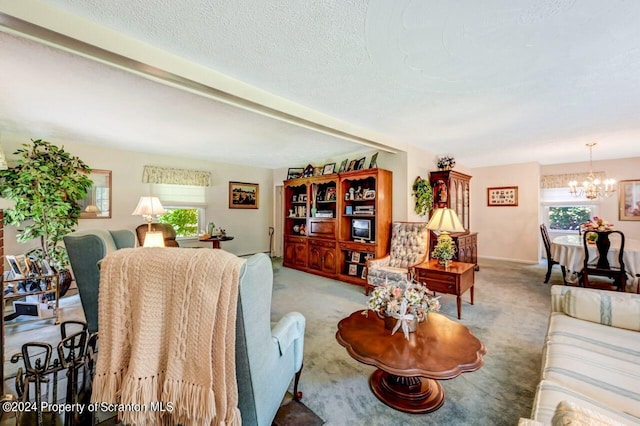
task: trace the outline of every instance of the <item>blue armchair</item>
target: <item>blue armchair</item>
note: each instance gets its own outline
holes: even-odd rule
[[[294,398],[298,399],[298,381],[302,370],[305,317],[297,312],[287,313],[272,329],[270,316],[273,282],[273,273],[271,261],[263,252],[250,257],[244,266],[240,277],[238,306],[236,328],[236,370],[239,398],[239,405],[244,425],[270,426],[292,380],[294,380]]]
[[[68,253],[72,271],[76,282],[89,332],[93,333],[98,331],[98,293],[100,274],[98,262],[105,257],[107,253],[118,249],[135,247],[135,234],[130,230],[117,230],[111,231],[98,229],[83,231],[78,231],[65,236],[63,240]]]

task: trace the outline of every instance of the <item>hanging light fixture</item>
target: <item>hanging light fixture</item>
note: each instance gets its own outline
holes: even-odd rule
[[[586,180],[582,182],[582,186],[578,186],[578,182],[574,180],[569,182],[569,189],[571,194],[575,197],[584,197],[591,200],[601,197],[607,197],[611,195],[615,192],[615,179],[604,179],[602,182],[600,179],[596,178],[593,172],[592,161],[592,150],[596,143],[592,142],[585,145],[589,147],[590,153],[590,158],[589,173]]]

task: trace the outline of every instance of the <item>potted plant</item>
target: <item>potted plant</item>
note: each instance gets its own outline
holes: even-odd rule
[[[443,237],[441,236],[438,241],[432,253],[432,258],[437,259],[441,265],[448,266],[449,262],[454,256],[456,251],[456,247],[454,242],[452,238],[448,237]]]
[[[71,281],[71,276],[68,272],[68,257],[65,249],[61,243],[63,237],[73,231],[78,222],[81,211],[79,203],[85,196],[92,183],[88,175],[91,170],[83,161],[51,143],[38,139],[14,152],[19,157],[14,166],[6,170],[0,170],[0,196],[15,201],[14,208],[5,210],[4,218],[5,224],[19,227],[17,234],[17,242],[25,242],[35,239],[40,239],[40,248],[30,251],[29,256],[45,259],[60,273],[60,295],[64,294]]]
[[[419,216],[423,216],[427,215],[433,206],[433,191],[428,180],[425,179],[418,176],[415,180],[412,186],[412,193],[415,198],[415,203],[414,210]]]
[[[441,170],[450,170],[454,167],[456,163],[454,157],[452,156],[441,156],[443,157],[438,157],[437,163],[437,167]]]

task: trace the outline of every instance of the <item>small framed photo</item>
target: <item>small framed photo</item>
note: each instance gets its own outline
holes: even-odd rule
[[[354,170],[360,170],[364,168],[365,160],[366,157],[361,157],[363,158],[359,159],[354,167]]]
[[[355,168],[358,162],[358,160],[352,160],[349,164],[349,165],[346,171],[353,171],[357,169]]]
[[[349,264],[348,273],[348,275],[357,276],[357,264]]]
[[[306,177],[313,176],[314,172],[314,168],[313,165],[309,164],[304,168],[302,175],[302,177]]]
[[[340,167],[338,171],[338,173],[341,173],[346,171],[347,169],[348,159],[346,159],[341,162]]]
[[[377,161],[378,153],[376,152],[372,157],[370,161],[369,168],[377,168]]]
[[[333,174],[334,172],[335,167],[336,163],[330,163],[324,165],[322,174],[324,175],[329,174]]]
[[[370,190],[365,190],[363,195],[363,199],[368,200],[376,199],[375,198],[375,190],[368,189]]]
[[[366,279],[367,277],[367,269],[368,268],[364,267],[362,269],[361,275],[361,279]]]
[[[303,168],[289,168],[288,171],[287,176],[287,180],[292,179],[301,178],[304,170]]]
[[[26,260],[27,266],[30,274],[37,276],[37,275],[41,275],[41,273],[38,262],[37,260],[27,257]]]
[[[347,215],[349,215],[353,214],[353,207],[352,205],[349,205],[345,206],[345,214]]]
[[[43,276],[44,275],[53,275],[55,272],[47,260],[41,258],[40,263],[40,268]]]
[[[360,261],[360,252],[354,251],[353,251],[351,255],[351,261],[354,262],[359,263]]]
[[[293,196],[292,194],[292,202],[294,202],[294,203],[298,201],[298,197],[295,193]]]
[[[10,268],[16,278],[23,278],[26,274],[22,268],[21,270],[21,267],[16,258],[16,256],[10,255],[6,255],[5,257],[10,266]]]
[[[624,180],[619,182],[619,220],[624,221],[640,221],[640,180]]]
[[[325,194],[325,201],[332,201],[336,200],[336,188],[334,187],[328,187]]]
[[[510,186],[508,187],[491,187],[487,188],[487,206],[518,206],[518,186]]]
[[[238,209],[258,209],[259,203],[259,184],[238,182],[229,182],[229,208]]]

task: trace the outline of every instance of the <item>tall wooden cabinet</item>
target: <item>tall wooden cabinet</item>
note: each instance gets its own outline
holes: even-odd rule
[[[452,233],[451,235],[456,244],[457,250],[455,260],[476,264],[475,269],[478,270],[477,259],[477,232],[470,232],[470,184],[471,176],[459,172],[454,170],[442,170],[430,172],[430,183],[432,187],[434,196],[434,208],[452,208],[457,214],[466,231],[461,233]],[[435,246],[437,238],[435,234],[431,233],[431,247]]]
[[[392,207],[392,171],[374,168],[342,173],[288,180],[284,182],[284,210],[285,214],[284,237],[284,254],[283,265],[289,267],[363,286],[366,280],[366,259],[383,256],[388,253]]]

